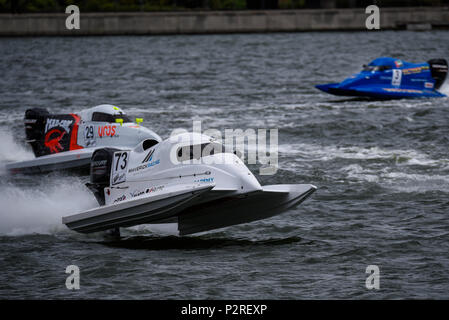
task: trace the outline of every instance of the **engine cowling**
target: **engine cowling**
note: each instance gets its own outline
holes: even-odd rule
[[[49,112],[45,109],[39,108],[35,108],[26,110],[25,115],[24,122],[25,126],[25,130],[27,141],[31,146],[34,153],[37,157],[46,154],[45,150],[44,141],[45,126],[46,120],[49,116]]]
[[[435,79],[435,89],[439,89],[444,82],[446,78],[448,71],[448,64],[446,60],[444,59],[433,59],[428,61],[428,62],[430,66],[431,72],[432,77]]]
[[[105,198],[104,189],[110,185],[111,168],[113,160],[114,152],[119,151],[119,149],[113,148],[103,148],[95,151],[91,157],[90,172],[90,182],[85,184],[94,194],[97,200],[100,205],[105,205]]]

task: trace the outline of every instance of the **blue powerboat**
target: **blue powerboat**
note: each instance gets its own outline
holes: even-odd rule
[[[433,59],[424,63],[411,63],[388,57],[381,57],[364,66],[361,72],[353,75],[340,83],[336,83],[317,85],[316,88],[331,94],[341,96],[359,96],[380,99],[411,98],[432,97],[444,97],[446,96],[437,90],[444,84],[448,70],[448,62],[444,59]]]

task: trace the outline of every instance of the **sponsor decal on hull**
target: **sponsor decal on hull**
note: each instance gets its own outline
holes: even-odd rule
[[[136,190],[130,193],[131,198],[132,197],[137,197],[142,195],[145,194],[145,191],[138,191]]]
[[[404,69],[401,71],[405,74],[403,75],[416,74],[417,74],[429,69],[429,67],[427,66],[422,66],[420,67],[416,67],[412,68]]]
[[[63,128],[67,133],[68,131],[69,133],[70,129],[71,124],[72,126],[73,120],[63,119],[64,120],[58,119],[53,119],[49,118],[46,122],[45,132],[47,133],[50,130],[54,128],[59,127]]]
[[[382,89],[389,92],[406,93],[416,93],[420,94],[424,92],[420,90],[408,89],[390,88],[384,88]]]
[[[119,152],[114,152],[113,158],[113,162],[111,167],[111,185],[115,185],[117,184],[124,183],[126,180],[126,176],[128,164],[129,163],[130,151],[117,151]]]
[[[50,153],[59,153],[59,152],[64,150],[64,148],[61,144],[60,142],[66,133],[66,131],[62,131],[58,129],[53,129],[46,133],[45,137],[44,144],[50,151]]]
[[[117,137],[116,132],[116,126],[112,125],[108,125],[104,126],[99,126],[98,129],[98,135],[100,138],[105,137]]]
[[[397,68],[401,68],[403,66],[403,62],[401,60],[397,60],[394,62]]]
[[[113,183],[114,185],[124,181],[126,177],[126,173],[116,173],[113,178]]]
[[[142,162],[143,163],[147,162],[152,160],[153,152],[154,154],[154,149],[152,149],[147,155]]]
[[[46,119],[44,131],[43,146],[46,148],[43,148],[40,155],[44,155],[64,152],[70,150],[83,149],[77,143],[78,124],[81,118],[74,114],[69,114],[67,115],[53,115]]]
[[[116,203],[126,200],[126,195],[122,195],[122,196],[114,200],[113,203]]]
[[[150,193],[157,192],[163,190],[165,186],[163,185],[159,186],[152,187],[146,190],[146,193]]]
[[[214,178],[212,177],[210,178],[205,178],[194,180],[194,182],[213,182],[214,180]]]
[[[138,197],[145,194],[154,193],[163,190],[165,186],[163,185],[159,186],[154,186],[145,190],[135,190],[132,192],[130,192],[130,196],[133,197]]]
[[[160,163],[160,159],[153,161],[146,164],[141,165],[137,167],[129,169],[128,172],[129,173],[134,173],[139,171],[142,170],[152,167],[159,164]]]

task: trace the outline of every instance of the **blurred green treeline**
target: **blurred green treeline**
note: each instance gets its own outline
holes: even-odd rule
[[[372,4],[375,4],[381,7],[394,6],[442,6],[449,5],[449,0],[0,0],[0,12],[4,13],[47,12],[65,12],[65,8],[70,4],[74,4],[79,7],[81,12],[114,12],[137,11],[160,11],[193,10],[234,10],[257,9],[295,9],[318,8],[336,8],[365,7]]]

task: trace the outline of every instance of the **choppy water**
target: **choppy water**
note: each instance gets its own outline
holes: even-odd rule
[[[203,120],[203,129],[248,128],[278,128],[280,145],[279,171],[276,175],[259,177],[263,183],[314,183],[319,190],[299,207],[271,219],[227,228],[197,236],[177,237],[173,224],[153,228],[142,226],[123,231],[125,240],[110,243],[97,235],[80,235],[66,229],[60,222],[61,217],[96,205],[95,200],[83,185],[83,178],[62,174],[34,177],[6,177],[3,171],[0,183],[0,298],[47,298],[254,299],[278,299],[341,298],[348,299],[449,298],[449,135],[449,99],[381,101],[371,101],[337,98],[313,89],[315,84],[341,80],[377,56],[393,56],[415,62],[436,58],[449,58],[449,32],[363,32],[359,33],[325,33],[136,37],[44,38],[0,38],[0,162],[33,158],[25,143],[22,117],[28,107],[44,107],[54,112],[70,112],[103,103],[121,105],[131,116],[143,116],[146,125],[165,137],[176,127],[191,129],[193,120]],[[65,267],[72,263],[81,268],[81,290],[75,292],[65,289]],[[380,290],[370,291],[365,288],[365,268],[372,263],[380,267]]]

